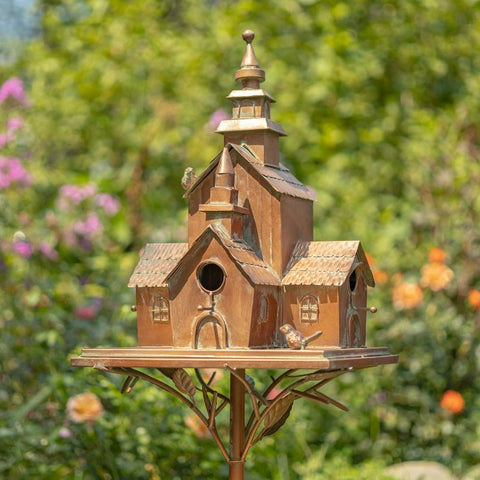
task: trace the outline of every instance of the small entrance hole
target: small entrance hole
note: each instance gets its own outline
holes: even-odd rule
[[[357,278],[356,271],[355,269],[351,274],[349,278],[349,282],[350,290],[353,292],[355,290],[357,282]]]
[[[225,274],[223,270],[219,265],[212,263],[207,263],[199,268],[198,275],[199,282],[203,289],[209,292],[215,292],[219,290],[223,285],[225,277]]]

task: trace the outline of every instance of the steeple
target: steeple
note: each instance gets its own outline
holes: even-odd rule
[[[215,132],[224,134],[225,144],[231,143],[240,145],[247,144],[250,150],[254,152],[258,162],[274,166],[279,166],[279,146],[278,137],[287,135],[281,125],[270,119],[270,104],[275,102],[274,98],[267,92],[260,88],[260,83],[265,80],[265,73],[260,67],[252,43],[255,35],[253,31],[247,30],[241,35],[246,43],[246,50],[239,69],[235,72],[235,78],[242,86],[242,90],[233,90],[227,98],[233,102],[232,119],[222,121]]]
[[[259,64],[254,51],[252,43],[255,36],[254,32],[250,30],[245,30],[242,35],[243,38],[247,44],[245,53],[242,60],[241,67],[235,74],[235,80],[241,82],[243,89],[258,89],[260,88],[259,84],[265,80],[265,72],[259,68]]]
[[[235,173],[228,147],[224,147],[222,154],[216,169],[214,186],[210,190],[210,196],[209,203],[199,205],[199,210],[206,213],[206,222],[220,224],[232,238],[242,238],[242,223],[241,216],[249,213],[249,210],[238,205],[238,191],[235,187]]]

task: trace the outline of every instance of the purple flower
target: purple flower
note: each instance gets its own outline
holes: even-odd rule
[[[73,227],[75,233],[88,237],[94,236],[96,234],[101,232],[102,228],[102,224],[96,213],[92,212],[87,215],[87,217],[84,221],[80,220],[76,221]]]
[[[88,184],[83,186],[73,185],[65,185],[60,188],[60,193],[59,206],[64,209],[67,209],[70,203],[78,205],[84,200],[95,195],[97,191],[97,187],[93,184]]]
[[[73,434],[71,430],[66,427],[62,427],[59,431],[58,434],[60,438],[68,438],[73,436]]]
[[[20,160],[15,157],[0,157],[0,189],[4,189],[8,187],[13,183],[17,183],[21,185],[26,186],[30,185],[32,181],[31,177],[22,166]]]
[[[30,243],[23,241],[18,241],[13,244],[13,247],[14,251],[24,258],[27,259],[32,255],[34,250],[32,245]]]
[[[118,199],[112,195],[106,194],[100,194],[96,196],[95,201],[96,204],[104,209],[106,215],[111,216],[115,215],[119,211],[120,207],[120,203]]]
[[[13,117],[7,121],[7,130],[11,132],[15,131],[23,127],[24,125],[24,120],[20,117]]]
[[[2,103],[10,97],[14,99],[20,103],[25,105],[27,102],[27,98],[23,86],[23,81],[16,77],[12,77],[6,81],[0,88],[0,104]]]
[[[216,130],[221,121],[225,120],[230,119],[230,115],[224,110],[222,109],[218,109],[211,115],[209,120],[208,123],[208,129],[212,131]]]
[[[49,259],[53,261],[54,261],[58,260],[59,256],[57,251],[51,246],[47,243],[43,242],[39,245],[39,249],[42,254]]]

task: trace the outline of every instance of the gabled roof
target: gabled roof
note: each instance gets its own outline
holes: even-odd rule
[[[252,166],[254,171],[258,176],[260,181],[262,181],[276,193],[304,199],[314,201],[316,200],[316,194],[313,189],[301,183],[285,166],[281,164],[277,167],[264,164],[257,159],[248,147],[243,145],[228,144],[229,151],[234,150],[239,154],[240,161],[245,162]],[[221,157],[221,152],[211,162],[207,167],[199,176],[192,186],[185,192],[184,197],[188,198],[189,196],[216,167]]]
[[[209,225],[195,241],[189,249],[166,276],[164,280],[165,284],[171,276],[175,273],[188,258],[195,255],[210,239],[215,237],[223,247],[232,260],[239,268],[253,285],[280,285],[280,280],[275,271],[259,258],[249,245],[242,240],[234,240],[218,226],[214,225]]]
[[[154,287],[164,285],[167,276],[177,264],[178,262],[188,250],[188,243],[157,243],[155,244],[147,244],[141,253],[139,262],[135,268],[128,285],[130,287]]]
[[[343,285],[352,271],[358,267],[364,274],[366,281],[369,286],[375,285],[372,273],[362,247],[359,241],[299,241],[296,246],[289,263],[286,268],[282,283],[284,285],[304,285],[337,286]]]

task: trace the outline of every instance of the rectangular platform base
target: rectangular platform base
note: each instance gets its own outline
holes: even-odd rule
[[[390,354],[387,347],[366,348],[339,348],[335,347],[318,349],[293,350],[284,348],[274,349],[213,349],[209,350],[187,349],[177,349],[161,347],[129,347],[125,348],[105,348],[83,349],[80,356],[71,359],[71,365],[78,367],[91,367],[101,369],[112,367],[175,368],[222,368],[226,367],[248,369],[321,369],[330,370],[350,368],[357,369],[398,362],[398,355]]]

